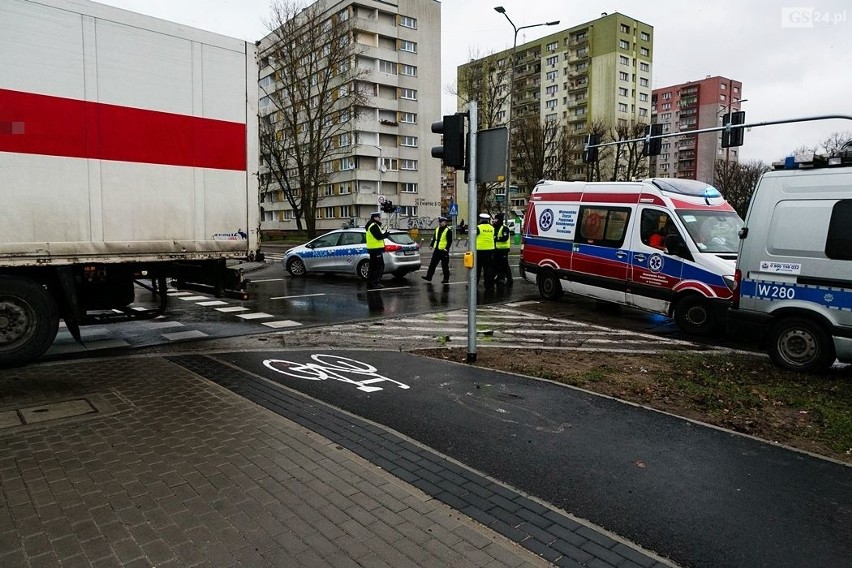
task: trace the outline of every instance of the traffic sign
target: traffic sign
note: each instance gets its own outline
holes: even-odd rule
[[[457,216],[458,214],[458,208],[457,204],[453,203],[452,203],[449,209],[449,216]]]

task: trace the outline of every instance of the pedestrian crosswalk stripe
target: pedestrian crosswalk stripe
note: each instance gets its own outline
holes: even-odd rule
[[[162,334],[162,337],[172,341],[179,340],[187,339],[204,337],[208,337],[208,334],[198,330],[192,330],[188,331],[178,332],[174,333]]]
[[[268,318],[275,317],[267,313],[259,312],[254,313],[244,314],[237,314],[237,317],[242,318],[248,320]]]

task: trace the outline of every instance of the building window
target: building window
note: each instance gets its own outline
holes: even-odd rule
[[[557,99],[551,99],[546,101],[546,108],[551,110],[556,108],[557,103]]]
[[[400,169],[404,170],[417,171],[417,160],[402,159],[400,162]]]
[[[343,195],[350,194],[351,194],[351,183],[343,183],[339,185],[339,194]],[[348,214],[345,216],[349,216]]]
[[[554,42],[547,44],[546,49],[548,52],[552,52],[557,50],[558,46],[558,42]]]
[[[645,47],[640,47],[640,55],[647,57],[649,56],[649,49]]]
[[[647,102],[649,97],[647,93],[640,93],[639,96],[639,100],[642,102]]]
[[[628,105],[625,103],[618,103],[618,111],[620,112],[624,112],[624,113],[628,112]]]
[[[630,61],[628,57],[621,55],[619,57],[619,63],[622,65],[629,65],[630,63]]]
[[[640,71],[645,72],[649,72],[650,70],[650,65],[647,63],[643,63],[645,62],[641,63],[640,64]]]
[[[546,94],[551,96],[555,94],[558,90],[558,85],[551,85],[546,87]]]
[[[417,53],[417,45],[415,42],[404,40],[400,40],[400,45],[399,50],[412,53]]]
[[[334,208],[335,207],[328,207],[324,208],[324,218],[329,219],[333,218],[335,217]]]
[[[552,81],[556,80],[558,76],[558,72],[556,71],[548,71],[546,75],[546,79],[550,81]]]
[[[417,20],[414,18],[406,16],[400,16],[399,21],[400,26],[412,29],[417,29]]]
[[[339,169],[342,171],[355,169],[355,161],[354,157],[344,157],[339,160]]]
[[[417,100],[417,91],[413,89],[405,88],[400,88],[400,98],[408,100]]]
[[[399,122],[404,123],[408,123],[412,124],[416,123],[416,114],[414,113],[403,112],[399,114]]]
[[[650,39],[650,34],[649,34],[646,32],[641,32],[640,35],[640,39],[643,41],[649,41]]]
[[[622,49],[629,49],[629,42],[625,40],[619,40],[619,47]]]
[[[350,145],[351,143],[351,138],[350,133],[344,133],[338,136],[338,146],[341,147],[346,147]]]
[[[625,98],[628,94],[628,90],[627,88],[619,87],[618,90],[618,92],[620,96],[625,96]]]
[[[622,81],[628,81],[629,79],[629,74],[626,72],[619,72],[619,79]]]
[[[408,76],[417,76],[417,67],[412,65],[402,64],[400,68],[400,74]]]
[[[386,171],[398,171],[399,167],[398,159],[393,158],[382,158],[382,164]]]
[[[379,70],[382,72],[392,74],[397,74],[397,64],[394,62],[383,60],[379,60]]]
[[[410,182],[405,182],[401,184],[403,193],[417,193],[418,189],[418,184]]]
[[[557,64],[558,60],[558,56],[551,56],[547,58],[546,63],[547,65],[554,66]]]
[[[670,110],[671,108],[671,104],[670,102],[668,103],[664,103],[661,105],[661,109],[664,110]]]
[[[417,206],[400,206],[399,208],[401,217],[417,217]]]
[[[621,23],[623,24],[620,24],[620,28],[622,33],[630,33],[630,29],[629,25],[625,24]]]
[[[647,87],[649,86],[649,80],[646,78],[640,78],[639,82],[640,84],[640,86]]]
[[[411,147],[417,147],[417,137],[411,136],[402,136],[400,139],[400,146]]]
[[[647,117],[648,113],[648,109],[644,108],[639,108],[638,113],[640,117]]]
[[[671,99],[672,93],[670,92],[665,92],[667,93],[663,93],[662,98],[663,99]]]

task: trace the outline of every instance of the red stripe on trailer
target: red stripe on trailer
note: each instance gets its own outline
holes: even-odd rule
[[[242,171],[247,170],[246,124],[240,123],[31,93],[0,89],[0,152],[44,155]]]

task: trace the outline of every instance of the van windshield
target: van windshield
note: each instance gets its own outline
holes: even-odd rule
[[[744,223],[737,213],[732,211],[678,210],[677,214],[700,252],[709,253],[737,254],[739,243],[738,234]]]

